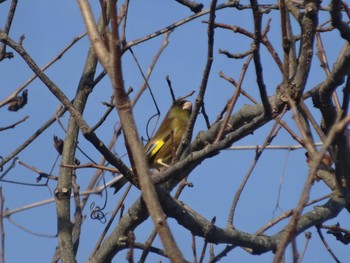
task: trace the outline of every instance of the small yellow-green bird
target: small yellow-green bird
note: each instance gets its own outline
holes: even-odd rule
[[[179,99],[174,101],[172,105],[165,116],[159,128],[155,134],[148,142],[145,147],[146,155],[150,169],[151,168],[161,169],[169,166],[172,162],[174,155],[174,153],[180,144],[183,135],[186,129],[187,125],[189,121],[192,110],[192,103],[183,99]],[[115,188],[115,193],[119,191],[127,182],[127,179],[122,176],[118,180],[111,185],[111,187]]]

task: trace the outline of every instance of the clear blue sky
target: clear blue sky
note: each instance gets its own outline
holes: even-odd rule
[[[294,208],[299,198],[307,173],[303,149],[291,152],[283,150],[269,150],[264,153],[241,197],[234,224],[237,229],[252,233],[281,212]],[[23,45],[39,66],[43,66],[77,36],[85,31],[81,15],[76,1],[67,0],[55,1],[19,1],[10,35],[15,40],[25,33]],[[205,65],[207,42],[207,25],[200,22],[209,18],[204,16],[177,29],[171,34],[169,45],[161,57],[149,82],[163,116],[172,102],[164,76],[169,75],[177,96],[182,96],[199,87]],[[195,185],[182,193],[181,200],[208,219],[217,216],[217,226],[225,227],[233,196],[254,158],[255,151],[223,151],[220,155],[204,162],[194,171],[189,179]],[[5,131],[0,134],[0,156],[6,156],[25,140],[53,114],[60,103],[38,79],[28,86],[29,102],[25,108],[15,113],[9,113],[5,107],[0,110],[1,127],[8,125],[27,115],[31,116],[26,122],[12,130]],[[218,76],[219,71],[238,80],[242,65],[245,60],[230,60],[216,52],[219,48],[228,50],[234,53],[242,53],[250,48],[251,41],[227,30],[216,29],[215,57],[206,95],[206,107],[210,120],[214,121],[234,90],[230,84]],[[190,11],[174,1],[147,1],[133,0],[128,17],[127,40],[133,40],[153,32],[191,15]],[[49,262],[57,245],[57,239],[30,235],[5,220],[6,248],[6,262]],[[81,74],[89,44],[86,36],[76,44],[62,57],[46,73],[69,98],[73,98]],[[45,172],[49,173],[57,155],[52,140],[54,134],[64,138],[64,132],[56,122],[35,142],[19,155],[20,160]],[[13,209],[51,198],[56,182],[50,182],[49,187],[26,187],[14,184],[1,183],[5,197],[5,208]],[[34,232],[47,235],[56,235],[55,205],[52,203],[13,215],[11,219]],[[23,84],[33,73],[16,53],[15,59],[0,62],[0,100],[6,97],[15,89]],[[95,89],[90,97],[84,116],[91,127],[97,122],[105,111],[102,101],[109,101],[112,91],[110,83],[106,77]],[[105,226],[89,218],[89,209],[84,212],[87,217],[84,224],[77,258],[79,262],[85,262]],[[251,10],[240,12],[232,9],[218,11],[216,21],[241,26],[253,32]],[[262,48],[264,76],[269,95],[273,94],[282,77],[270,55]],[[144,136],[147,119],[156,112],[149,95],[146,91],[134,111],[140,135]],[[331,262],[331,257],[321,243],[315,229],[310,229],[313,235],[303,262]],[[145,72],[163,40],[161,36],[133,48]],[[143,80],[131,55],[127,53],[123,58],[124,81],[127,87],[132,86],[136,92]],[[238,247],[221,262],[272,262],[273,254],[269,253],[259,256],[252,256]],[[192,260],[191,235],[170,219],[170,223],[177,242],[188,260]],[[5,179],[35,184],[38,175],[17,165]],[[324,42],[331,66],[342,45],[337,33],[328,33]],[[271,11],[272,22],[268,36],[281,57],[279,13]],[[112,137],[114,128],[118,123],[117,115],[114,111],[104,125],[96,133],[107,145]],[[237,143],[237,145],[255,145],[263,143],[272,125],[271,122],[252,135]],[[258,99],[255,71],[252,63],[248,70],[243,88]],[[348,257],[348,248],[324,233],[335,254],[344,262]],[[307,86],[308,90],[325,78],[324,73],[316,60]],[[78,145],[98,163],[101,156],[82,136]],[[297,143],[282,129],[272,145],[293,145]],[[149,219],[147,223],[136,231],[137,242],[145,241],[153,227]],[[84,190],[94,170],[77,170],[78,180]],[[321,183],[316,183],[311,193],[311,200],[327,194],[329,190]],[[0,24],[3,29],[11,0],[0,4]],[[349,215],[343,211],[341,215],[327,224],[341,223],[342,227],[349,228]],[[107,211],[112,211],[121,194],[112,197],[112,190],[108,190]],[[284,165],[286,164],[278,210],[276,207],[278,188]],[[121,140],[113,150],[121,157],[126,151]],[[204,121],[201,115],[195,128],[196,132],[205,129]],[[133,190],[125,204],[131,204],[139,194],[137,190]],[[94,197],[88,201],[103,206],[104,197]],[[297,243],[300,253],[306,240],[301,234]],[[246,98],[240,97],[235,112],[244,104],[250,103]],[[91,1],[96,18],[99,12],[98,1]],[[287,113],[285,120],[297,132],[291,116]],[[149,256],[149,262],[167,261],[157,256]],[[126,256],[124,251],[113,262],[123,262]],[[268,234],[276,233],[286,222],[268,231]],[[197,238],[197,253],[201,252],[203,241]],[[84,163],[89,162],[79,151],[76,156]],[[67,112],[61,120],[66,126],[69,116]],[[221,252],[225,245],[215,247],[215,253]],[[319,22],[324,22],[328,17],[327,13]],[[57,164],[52,174],[58,175]],[[202,1],[207,9],[210,1]],[[161,247],[161,243],[157,240],[153,245]],[[292,262],[289,254],[285,262]],[[313,103],[307,102],[311,110]],[[263,27],[268,21],[264,18]],[[105,178],[111,179],[110,173]]]

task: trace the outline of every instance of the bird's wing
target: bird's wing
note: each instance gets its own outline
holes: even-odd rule
[[[171,137],[171,133],[170,133],[165,136],[165,137],[154,141],[148,145],[147,144],[146,151],[146,155],[149,160],[153,157],[154,157],[156,153],[160,150]]]

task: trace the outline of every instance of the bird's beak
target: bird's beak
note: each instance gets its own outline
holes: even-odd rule
[[[188,101],[187,101],[183,104],[182,109],[185,110],[192,111],[192,103]]]

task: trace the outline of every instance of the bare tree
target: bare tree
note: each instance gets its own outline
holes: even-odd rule
[[[11,236],[4,222],[15,224],[31,234],[36,234],[13,221],[13,215],[20,212],[19,219],[29,208],[35,218],[35,207],[55,202],[56,208],[50,216],[57,220],[57,246],[51,262],[77,262],[81,258],[90,262],[110,262],[122,254],[131,263],[137,256],[140,262],[164,257],[172,262],[215,262],[235,258],[235,251],[243,249],[244,253],[252,257],[273,252],[273,262],[291,261],[300,262],[309,249],[308,244],[313,230],[324,245],[313,244],[317,250],[323,250],[338,263],[346,259],[341,250],[334,250],[334,246],[341,248],[349,243],[350,235],[346,221],[350,207],[350,149],[348,128],[350,117],[348,113],[350,84],[350,28],[348,24],[350,10],[344,1],[331,0],[329,4],[314,0],[301,2],[285,0],[270,4],[263,4],[253,0],[248,3],[211,1],[208,5],[186,0],[157,3],[171,12],[172,5],[190,15],[149,34],[129,40],[135,21],[141,18],[133,14],[133,5],[148,5],[127,0],[121,3],[114,0],[101,1],[92,8],[87,0],[76,1],[87,32],[76,37],[55,58],[42,68],[26,46],[24,34],[17,40],[11,34],[19,3],[12,0],[5,25],[0,31],[0,62],[20,60],[35,74],[17,89],[10,88],[10,94],[1,94],[0,106],[8,117],[15,112],[24,113],[30,104],[43,111],[40,101],[49,99],[61,103],[55,113],[41,125],[30,123],[33,133],[20,138],[17,133],[33,116],[27,116],[2,124],[1,133],[20,142],[19,146],[8,143],[4,151],[0,153],[1,181],[5,184],[0,189],[1,217],[0,226],[2,245],[1,260],[6,261],[6,236]],[[154,97],[163,98],[170,93],[165,89],[154,94],[150,76],[161,69],[156,64],[168,47],[169,37],[194,23],[200,24],[201,34],[207,39],[198,48],[204,59],[193,64],[202,72],[201,76],[188,75],[198,80],[197,85],[179,96],[193,101],[193,109],[180,145],[172,150],[173,162],[164,169],[149,169],[142,140],[154,122],[136,109],[142,98],[152,105]],[[75,94],[61,86],[46,71],[71,49],[84,37],[89,39],[89,47]],[[11,196],[18,198],[33,185],[46,189],[54,188],[51,198],[17,208],[4,209],[9,195],[5,187],[16,187],[17,191],[12,190]],[[26,153],[44,154],[55,149],[60,159],[59,167],[49,170],[44,162],[28,163],[19,154]],[[146,72],[135,49],[149,44],[154,54]],[[126,84],[131,77],[124,70],[131,66],[142,84],[136,92]],[[46,87],[47,97],[31,97],[35,78]],[[17,175],[18,167],[37,174],[36,182],[30,182]],[[89,103],[102,95],[105,100],[102,106],[104,113],[93,116],[96,105]],[[121,178],[130,184],[115,195],[111,186]],[[253,152],[249,166],[243,168],[244,172],[238,172],[246,150]],[[51,141],[44,136],[53,125],[64,131],[64,138],[50,134]],[[291,182],[283,182],[287,170],[302,184],[296,190]],[[106,223],[92,238],[87,238],[92,225],[96,227],[97,223],[93,219]],[[204,173],[211,173],[211,181],[208,185],[193,183]],[[215,204],[200,212],[193,207],[197,201]],[[250,226],[245,225],[246,214],[240,216],[242,206],[247,214],[256,213]],[[291,168],[287,168],[290,152],[297,149],[299,153]],[[280,153],[287,151],[286,160],[264,153],[273,149]],[[265,176],[270,165],[283,167],[272,176]],[[112,131],[110,143],[99,132],[102,128]],[[233,91],[223,91],[211,83],[214,77],[216,85],[233,87]],[[167,78],[172,95],[180,90]],[[273,192],[274,200],[262,201],[266,192]],[[147,15],[152,20],[158,9],[155,5]],[[240,49],[230,49],[229,40],[240,44]],[[281,208],[284,201],[293,204],[285,211]],[[232,21],[230,17],[240,18],[249,14],[249,19]],[[178,35],[177,40],[184,43],[196,40],[182,38]],[[175,50],[180,53],[189,51],[175,45]],[[231,174],[233,179],[223,178],[220,173]],[[300,253],[298,245],[304,240],[306,244]],[[262,223],[258,214],[263,213],[262,217],[271,219]],[[152,43],[154,39],[161,39],[161,46]],[[62,121],[65,114],[70,116],[66,123]],[[93,11],[100,14],[97,23]],[[1,78],[15,78],[13,73]],[[253,173],[259,175],[260,180],[252,178]],[[86,178],[89,171],[94,171],[90,178]],[[321,183],[324,190],[316,192]],[[254,143],[246,144],[252,136]],[[334,61],[332,68],[329,64],[328,59]],[[296,167],[303,167],[301,175]],[[199,172],[202,163],[206,168]],[[214,167],[204,165],[214,162]],[[186,238],[178,236],[179,230]],[[235,158],[226,157],[238,153]],[[283,196],[284,188],[289,188]],[[224,200],[232,205],[224,205]]]

